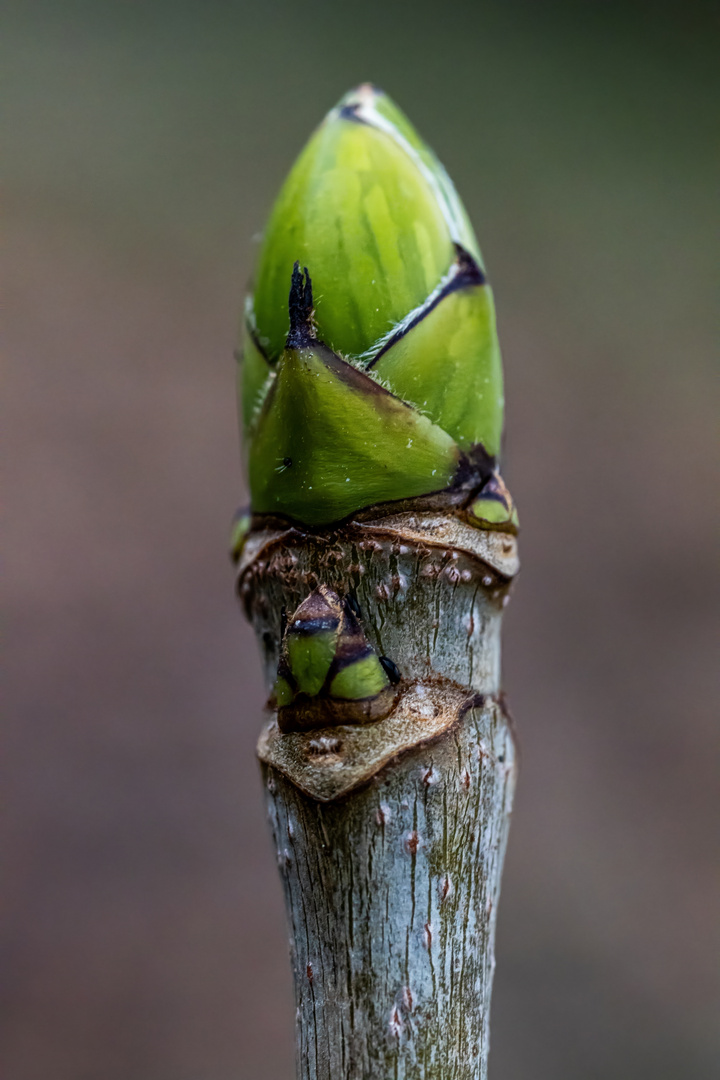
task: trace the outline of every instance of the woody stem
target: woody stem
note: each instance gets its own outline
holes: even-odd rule
[[[517,564],[515,539],[507,533],[474,529],[451,515],[435,512],[399,514],[310,535],[294,530],[255,530],[249,541],[239,570],[239,590],[265,655],[269,686],[274,676],[280,651],[281,611],[293,611],[319,583],[358,600],[365,633],[380,655],[391,657],[402,675],[398,704],[386,719],[362,725],[327,725],[320,730],[281,732],[272,717],[259,742],[269,813],[286,898],[297,1009],[297,1075],[300,1080],[391,1080],[481,1080],[486,1077],[497,902],[515,780],[515,742],[500,694],[500,626],[502,611]]]

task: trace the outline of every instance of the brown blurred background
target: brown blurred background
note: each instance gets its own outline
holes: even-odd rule
[[[505,681],[522,736],[523,761],[500,915],[491,1069],[492,1080],[710,1080],[720,1075],[718,697],[710,658],[718,607],[716,489],[711,423],[719,402],[710,375],[718,330],[713,305],[719,22],[710,4],[330,2],[57,2],[4,4],[6,254],[9,678],[3,737],[6,777],[2,876],[3,1080],[278,1080],[292,1076],[293,1009],[280,887],[271,853],[254,753],[263,697],[254,641],[236,606],[226,548],[230,515],[244,497],[237,448],[232,351],[242,295],[266,213],[285,172],[314,125],[349,85],[371,78],[395,97],[446,162],[475,222],[496,291],[507,378],[506,474],[521,510],[524,568],[505,622]]]

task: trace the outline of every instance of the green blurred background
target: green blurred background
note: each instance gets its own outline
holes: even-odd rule
[[[506,476],[520,506],[524,568],[505,622],[505,681],[522,736],[522,768],[500,912],[491,1073],[493,1080],[710,1080],[720,1074],[718,955],[718,699],[710,653],[718,609],[716,468],[710,427],[718,404],[710,369],[719,330],[714,312],[719,18],[707,4],[282,2],[27,2],[3,4],[7,374],[9,679],[4,741],[7,770],[3,870],[3,1076],[11,1080],[274,1080],[292,1076],[293,1005],[279,881],[271,854],[254,751],[263,697],[254,641],[235,603],[226,547],[230,515],[244,497],[237,448],[232,352],[241,300],[263,222],[284,174],[312,128],[347,87],[370,78],[396,98],[450,169],[476,226],[495,288],[507,378]]]

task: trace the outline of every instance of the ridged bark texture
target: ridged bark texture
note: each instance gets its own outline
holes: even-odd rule
[[[411,512],[318,534],[279,529],[253,532],[240,566],[239,589],[266,656],[269,685],[276,669],[283,606],[290,613],[320,582],[358,599],[365,633],[379,654],[391,657],[402,675],[396,709],[374,724],[334,726],[315,731],[281,733],[271,716],[259,743],[269,812],[287,904],[297,1009],[297,1076],[303,1080],[479,1080],[486,1077],[496,914],[516,769],[514,736],[500,696],[500,619],[517,562],[515,537],[473,528],[457,515]]]

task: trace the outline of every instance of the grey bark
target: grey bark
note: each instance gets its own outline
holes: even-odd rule
[[[269,814],[286,897],[297,1010],[297,1075],[300,1080],[479,1080],[486,1077],[496,913],[516,772],[514,736],[500,693],[500,621],[512,578],[518,570],[516,540],[508,533],[476,529],[454,512],[416,511],[352,524],[322,533],[266,529],[252,532],[239,567],[239,590],[262,645],[269,688],[277,670],[283,607],[290,614],[320,582],[358,599],[365,633],[380,654],[391,658],[402,674],[398,704],[388,717],[372,724],[331,726],[317,731],[281,733],[271,715],[259,743]]]

